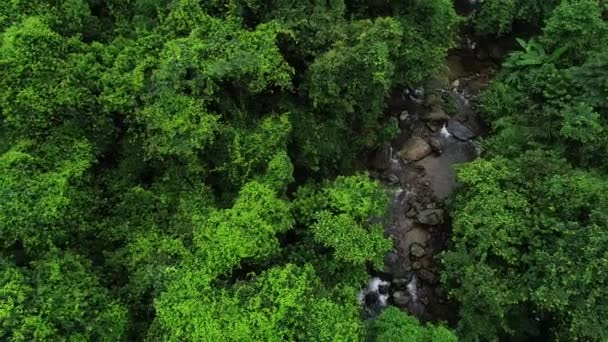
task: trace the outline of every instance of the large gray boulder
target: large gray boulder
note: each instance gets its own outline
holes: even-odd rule
[[[457,120],[452,119],[448,120],[447,127],[448,132],[458,139],[462,141],[467,141],[472,139],[476,137],[476,134]]]
[[[441,106],[434,106],[431,110],[431,111],[424,115],[423,120],[430,121],[445,121],[450,120],[450,117]]]
[[[443,223],[443,210],[439,209],[427,209],[419,212],[417,216],[417,220],[421,223],[427,225],[437,225]]]
[[[401,158],[407,161],[417,161],[427,156],[432,153],[432,147],[423,139],[419,137],[415,136],[409,139],[404,145],[402,149],[400,150],[399,155]]]

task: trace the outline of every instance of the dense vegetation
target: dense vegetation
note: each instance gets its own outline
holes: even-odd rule
[[[483,96],[481,110],[493,129],[483,144],[483,157],[458,169],[464,188],[456,197],[452,209],[454,233],[450,249],[443,254],[443,283],[460,308],[460,321],[454,332],[439,324],[423,324],[395,308],[386,309],[375,319],[365,321],[356,296],[372,268],[379,269],[393,242],[384,236],[382,218],[386,216],[389,196],[361,170],[361,155],[397,135],[397,120],[385,114],[387,96],[394,90],[416,85],[438,73],[462,23],[449,0],[279,0],[1,0],[0,4],[0,341],[119,341],[123,340],[176,341],[438,341],[507,339],[608,340],[608,98],[608,25],[602,0],[486,0],[468,22],[479,36],[492,37],[509,34],[518,22],[544,29],[538,37],[520,41],[522,48],[508,56],[501,73]]]
[[[482,111],[493,127],[492,137],[484,142],[485,157],[460,168],[459,177],[465,188],[457,197],[453,212],[454,226],[453,247],[444,256],[445,269],[443,277],[453,295],[461,304],[459,329],[463,337],[469,340],[513,337],[529,339],[604,341],[608,339],[608,273],[608,105],[608,23],[602,16],[603,8],[594,0],[561,1],[546,21],[541,35],[528,41],[520,40],[522,47],[507,58],[502,72],[484,95]]]
[[[1,1],[0,6],[0,232],[1,236],[0,289],[0,339],[20,341],[72,340],[297,340],[354,341],[372,335],[363,322],[356,294],[367,278],[368,267],[381,267],[384,253],[392,247],[378,218],[384,217],[388,197],[376,182],[354,170],[359,155],[396,134],[396,120],[384,116],[385,98],[393,88],[416,83],[436,73],[455,38],[458,19],[448,0],[389,2],[340,1],[56,0]],[[404,321],[425,340],[434,332],[397,310],[379,324],[384,328]],[[443,328],[437,334],[449,339],[454,336]]]

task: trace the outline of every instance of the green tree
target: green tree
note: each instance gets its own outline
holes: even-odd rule
[[[327,184],[320,190],[315,190],[309,187],[303,187],[298,190],[294,204],[294,209],[297,220],[302,223],[310,226],[314,240],[322,245],[332,248],[334,254],[337,259],[348,264],[363,265],[367,262],[371,262],[377,268],[381,267],[385,253],[392,248],[392,241],[385,238],[382,223],[370,223],[375,219],[381,218],[385,215],[388,203],[388,197],[376,181],[369,180],[365,174],[347,177],[338,177],[334,182]]]
[[[416,342],[456,342],[458,340],[455,334],[443,326],[423,325],[414,317],[410,316],[392,305],[385,310],[369,324],[369,332],[372,341],[383,342],[411,341]]]
[[[90,263],[76,255],[54,249],[41,259],[32,263],[31,270],[18,267],[3,258],[0,262],[0,277],[3,281],[0,290],[0,317],[3,323],[0,327],[0,337],[13,341],[51,340],[61,339],[113,341],[120,339],[125,330],[127,322],[127,312],[121,304],[109,297],[107,290],[101,287],[97,279],[90,271]]]
[[[94,194],[87,194],[85,190],[88,183],[88,171],[91,166],[93,157],[91,147],[87,141],[80,138],[69,136],[70,131],[59,131],[40,146],[36,146],[33,140],[22,140],[15,144],[7,151],[0,155],[0,228],[4,248],[19,242],[24,244],[31,252],[44,251],[46,246],[53,243],[60,244],[68,243],[70,235],[85,229],[83,223],[87,214],[86,204],[94,200]]]
[[[507,160],[499,158],[477,161],[460,168],[459,178],[467,190],[457,196],[454,217],[454,246],[443,258],[446,269],[444,280],[452,289],[451,294],[462,303],[460,330],[468,340],[480,337],[492,339],[503,334],[527,336],[543,335],[539,322],[549,325],[553,337],[561,339],[606,339],[606,322],[598,317],[605,317],[605,304],[598,299],[603,297],[603,275],[595,270],[608,260],[597,243],[603,240],[607,214],[604,194],[608,185],[603,175],[574,169],[553,154],[529,152],[519,158]]]
[[[559,47],[564,46],[568,48],[566,53],[567,61],[575,65],[584,62],[584,60],[595,52],[605,48],[605,41],[608,40],[608,23],[602,19],[602,11],[598,1],[592,0],[565,0],[558,6],[547,21],[544,30],[543,43],[550,49],[555,49]]]
[[[219,287],[209,286],[200,288],[184,301],[176,291],[179,286],[181,292],[186,290],[186,284],[174,284],[169,292],[165,293],[156,304],[158,312],[161,332],[157,334],[167,339],[193,339],[205,341],[229,340],[242,341],[257,341],[261,340],[274,341],[314,340],[323,341],[348,340],[360,340],[362,332],[362,324],[358,316],[359,310],[355,301],[355,289],[351,289],[349,294],[353,296],[349,303],[337,302],[331,297],[331,289],[324,288],[311,266],[298,267],[288,264],[281,267],[275,267],[249,279],[240,281],[229,287]],[[178,282],[184,282],[189,280],[185,277]]]

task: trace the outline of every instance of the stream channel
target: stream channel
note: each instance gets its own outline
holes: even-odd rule
[[[457,310],[443,292],[439,284],[440,266],[438,255],[447,248],[452,230],[446,208],[452,195],[458,186],[453,166],[474,160],[478,156],[477,138],[488,132],[476,109],[480,92],[487,87],[490,78],[503,55],[492,51],[501,48],[494,46],[480,46],[463,37],[461,46],[451,51],[446,61],[446,72],[441,76],[431,80],[414,89],[403,89],[389,99],[388,112],[398,118],[400,126],[400,134],[394,141],[378,148],[369,157],[368,163],[371,175],[379,180],[392,195],[390,214],[384,232],[394,240],[394,250],[386,255],[384,271],[374,274],[367,287],[361,291],[359,299],[371,317],[390,304],[397,306],[424,321],[444,321],[454,323]]]

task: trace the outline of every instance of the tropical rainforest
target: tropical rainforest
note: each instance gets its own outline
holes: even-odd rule
[[[5,0],[0,5],[0,340],[13,341],[580,341],[608,341],[608,24],[608,6],[601,0],[501,0],[459,1],[472,9],[465,15],[449,0]],[[446,72],[446,59],[465,35],[481,42],[509,39],[515,43],[496,62],[497,67],[475,106],[488,130],[475,142],[480,157],[456,166],[458,188],[447,202],[448,243],[435,257],[440,265],[439,293],[451,303],[453,320],[425,318],[391,304],[370,315],[357,297],[374,272],[380,272],[397,241],[385,233],[392,198],[383,181],[370,173],[366,155],[400,136],[400,118],[389,110],[390,98],[406,89],[414,89]]]

